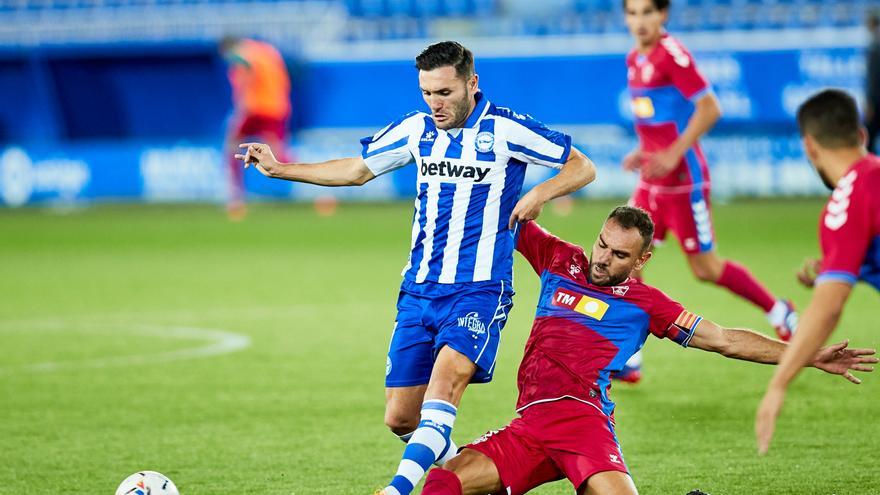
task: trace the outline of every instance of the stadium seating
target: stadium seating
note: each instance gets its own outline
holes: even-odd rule
[[[315,39],[331,41],[409,39],[446,34],[492,36],[555,35],[621,33],[625,31],[619,0],[402,0],[0,0],[0,43],[6,46],[79,42],[120,42],[159,39],[176,39],[188,41],[210,40],[223,33],[241,31],[240,15],[245,14],[268,20],[263,35],[274,39]],[[675,32],[857,26],[861,24],[871,0],[675,0],[669,26]]]

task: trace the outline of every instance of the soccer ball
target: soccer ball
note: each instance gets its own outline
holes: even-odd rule
[[[160,473],[152,471],[143,471],[131,475],[121,482],[116,491],[116,495],[179,495],[178,489],[172,481]]]

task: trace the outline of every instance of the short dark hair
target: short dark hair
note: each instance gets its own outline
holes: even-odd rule
[[[654,224],[647,212],[641,208],[626,205],[617,207],[608,215],[608,220],[612,219],[625,229],[637,228],[643,240],[642,252],[645,252],[652,243],[654,231]]]
[[[855,99],[844,91],[839,89],[827,89],[816,93],[800,106],[797,113],[797,120],[801,135],[807,135],[813,138],[821,145],[827,148],[857,147],[862,145],[861,127],[859,113]]]
[[[653,0],[654,7],[659,10],[662,11],[666,10],[670,8],[671,0]],[[622,0],[623,8],[625,12],[627,5],[627,0]]]
[[[457,76],[466,79],[470,78],[474,73],[474,58],[471,51],[459,43],[454,41],[444,41],[427,46],[416,58],[416,68],[420,70],[428,71],[447,66],[451,66],[455,68]]]

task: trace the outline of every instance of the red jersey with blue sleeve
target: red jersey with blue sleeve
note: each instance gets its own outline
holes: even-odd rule
[[[838,183],[822,214],[819,229],[820,243],[823,257],[820,271],[816,280],[817,284],[833,280],[853,284],[860,278],[880,291],[880,158],[874,155],[869,155],[854,164]]]
[[[628,83],[635,126],[642,150],[647,153],[662,151],[672,145],[684,131],[694,110],[694,103],[711,90],[709,83],[697,68],[693,56],[674,38],[665,33],[655,48],[645,55],[634,50],[627,55]],[[696,144],[687,151],[678,167],[664,177],[656,178],[641,178],[644,184],[671,188],[679,192],[684,186],[705,185],[709,183],[708,167],[700,146]]]
[[[535,404],[564,399],[573,399],[594,406],[612,420],[614,405],[608,395],[611,373],[620,370],[629,358],[643,346],[649,334],[662,338],[668,338],[686,347],[701,318],[689,312],[659,290],[631,278],[618,286],[598,286],[590,283],[587,277],[590,262],[583,248],[564,241],[548,233],[533,221],[522,225],[518,233],[517,248],[541,277],[541,289],[535,318],[519,370],[517,412]]]

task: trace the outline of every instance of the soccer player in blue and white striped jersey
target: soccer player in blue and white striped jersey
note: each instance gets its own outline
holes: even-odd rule
[[[416,59],[420,88],[431,113],[410,112],[362,142],[362,155],[315,164],[278,164],[268,146],[256,142],[240,145],[247,150],[236,156],[269,177],[329,186],[360,185],[379,175],[415,163],[418,169],[418,192],[415,203],[410,256],[404,270],[396,320],[386,364],[386,425],[407,444],[398,472],[383,492],[387,495],[408,495],[432,462],[442,463],[457,453],[450,436],[459,403],[468,383],[491,381],[501,332],[512,304],[512,257],[518,224],[536,218],[547,201],[579,189],[595,179],[595,168],[589,159],[571,146],[571,138],[525,115],[492,104],[479,89],[472,53],[457,42],[447,41],[428,46]],[[520,197],[527,165],[532,164],[559,169],[559,173]]]

